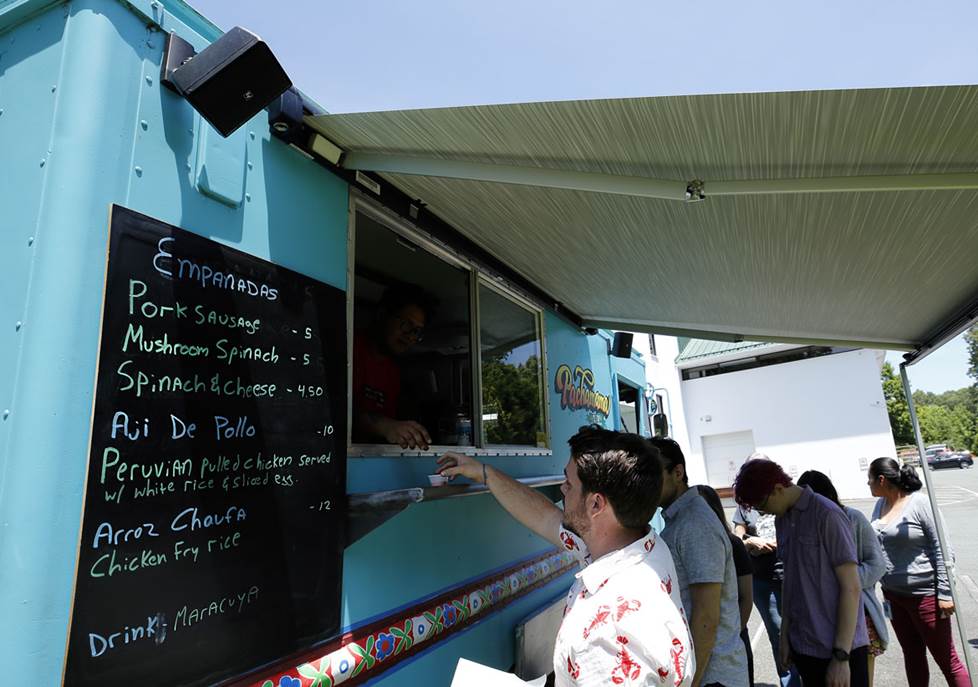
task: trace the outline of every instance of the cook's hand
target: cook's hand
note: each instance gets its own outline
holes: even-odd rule
[[[415,449],[428,450],[431,440],[429,434],[422,425],[414,421],[385,420],[380,429],[388,443],[397,444],[403,449]]]
[[[483,464],[469,456],[453,452],[448,452],[437,459],[438,466],[438,473],[451,479],[457,476],[465,477],[475,482],[483,483]]]
[[[948,618],[955,613],[955,609],[954,602],[950,600],[938,600],[938,607],[939,613],[941,618]]]

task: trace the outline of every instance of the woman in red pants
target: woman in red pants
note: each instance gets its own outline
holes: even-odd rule
[[[879,497],[872,516],[872,524],[877,533],[888,561],[888,571],[881,580],[884,596],[891,606],[893,627],[903,651],[909,687],[926,687],[930,681],[925,649],[929,651],[952,687],[971,687],[971,680],[954,647],[950,617],[955,610],[951,595],[947,569],[939,546],[935,517],[926,498],[920,493],[921,483],[914,469],[908,466],[901,466],[891,458],[877,458],[869,467],[869,483],[872,494]]]

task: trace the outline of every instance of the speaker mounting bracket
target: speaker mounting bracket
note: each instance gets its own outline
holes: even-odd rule
[[[197,53],[189,42],[181,38],[174,33],[169,33],[164,49],[161,70],[161,84],[178,93],[182,93],[172,79],[173,73],[192,59]]]

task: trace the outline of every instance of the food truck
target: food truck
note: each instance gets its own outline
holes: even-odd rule
[[[237,129],[223,134],[166,82],[165,55],[182,48],[199,54],[222,34],[182,2],[89,2],[4,2],[0,7],[0,141],[4,317],[11,325],[3,339],[2,582],[0,661],[7,679],[70,685],[252,685],[448,684],[459,655],[508,670],[517,661],[516,630],[521,621],[562,597],[574,575],[570,557],[524,530],[478,485],[431,485],[437,457],[447,450],[471,452],[558,500],[568,438],[582,425],[594,423],[649,435],[643,362],[623,338],[589,324],[507,262],[465,236],[386,179],[366,171],[351,174],[313,152],[305,117],[323,110],[293,89],[283,95],[301,108],[289,125],[303,130],[282,135],[280,96]],[[425,427],[430,445],[404,448],[360,425],[358,402],[387,393],[393,416]],[[397,331],[412,349],[394,358],[377,354],[384,330],[401,312],[383,304],[410,289],[424,294],[424,320]],[[398,379],[395,392],[368,375],[366,391],[351,394],[355,367],[372,364]],[[376,361],[355,359],[362,339]]]
[[[572,558],[517,525],[479,485],[438,483],[435,459],[446,450],[467,451],[559,501],[567,438],[588,423],[647,435],[668,425],[648,418],[643,361],[619,330],[719,338],[817,342],[905,350],[909,365],[978,318],[974,239],[978,90],[970,86],[652,98],[331,115],[285,76],[268,47],[246,30],[221,31],[179,0],[3,0],[0,4],[0,256],[4,277],[0,371],[0,661],[10,683],[85,685],[252,685],[256,687],[331,687],[338,684],[445,685],[460,656],[505,670],[527,662],[527,633],[545,647],[548,629],[519,631],[527,618],[551,617],[576,573]]]

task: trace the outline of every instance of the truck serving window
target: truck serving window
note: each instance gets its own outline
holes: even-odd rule
[[[466,260],[380,214],[359,206],[354,215],[353,322],[351,412],[352,444],[391,445],[391,450],[454,446],[471,447],[504,446],[547,447],[543,386],[541,312],[504,288],[491,284]],[[478,348],[472,345],[475,335],[479,340]]]
[[[471,419],[473,415],[470,332],[470,272],[439,258],[363,213],[357,213],[355,254],[352,416],[352,438],[355,443],[419,445],[421,437],[435,445],[472,445]]]

